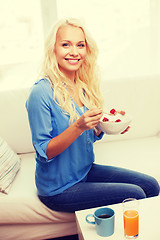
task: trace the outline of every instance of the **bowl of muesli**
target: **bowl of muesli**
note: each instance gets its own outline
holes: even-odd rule
[[[103,115],[98,124],[99,125],[97,125],[100,130],[107,134],[118,134],[122,133],[128,128],[130,123],[131,123],[131,117],[123,111],[116,111],[115,109],[111,109],[109,113],[103,113]]]

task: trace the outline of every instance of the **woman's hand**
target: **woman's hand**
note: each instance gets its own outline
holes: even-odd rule
[[[102,109],[98,108],[94,109],[92,109],[85,112],[76,122],[76,126],[83,131],[91,129],[95,127],[98,123],[103,114],[102,111]]]
[[[129,125],[123,132],[120,133],[123,134],[129,131],[130,127]]]
[[[129,131],[130,127],[129,125],[123,132],[120,133],[123,134]],[[125,115],[126,114],[125,111],[121,110],[122,111],[116,111],[122,115]]]

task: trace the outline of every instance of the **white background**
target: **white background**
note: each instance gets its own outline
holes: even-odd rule
[[[57,19],[61,18],[76,17],[82,20],[97,42],[99,49],[99,57],[98,61],[102,72],[102,80],[109,81],[115,79],[131,79],[136,77],[160,75],[160,69],[160,4],[160,0],[103,0],[44,0],[0,0],[0,57],[0,88],[15,88],[30,85],[36,80],[43,53],[43,47],[44,39],[51,26]]]

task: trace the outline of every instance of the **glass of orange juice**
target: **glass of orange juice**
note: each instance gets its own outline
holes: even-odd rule
[[[139,201],[133,198],[128,198],[123,201],[123,214],[124,228],[124,232],[125,238],[130,239],[136,239],[139,235],[139,213],[138,209]]]

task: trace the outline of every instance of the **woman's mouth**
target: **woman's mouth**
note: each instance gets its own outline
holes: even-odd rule
[[[65,59],[68,63],[73,64],[73,65],[78,63],[80,60],[81,59],[77,59],[65,58]]]

